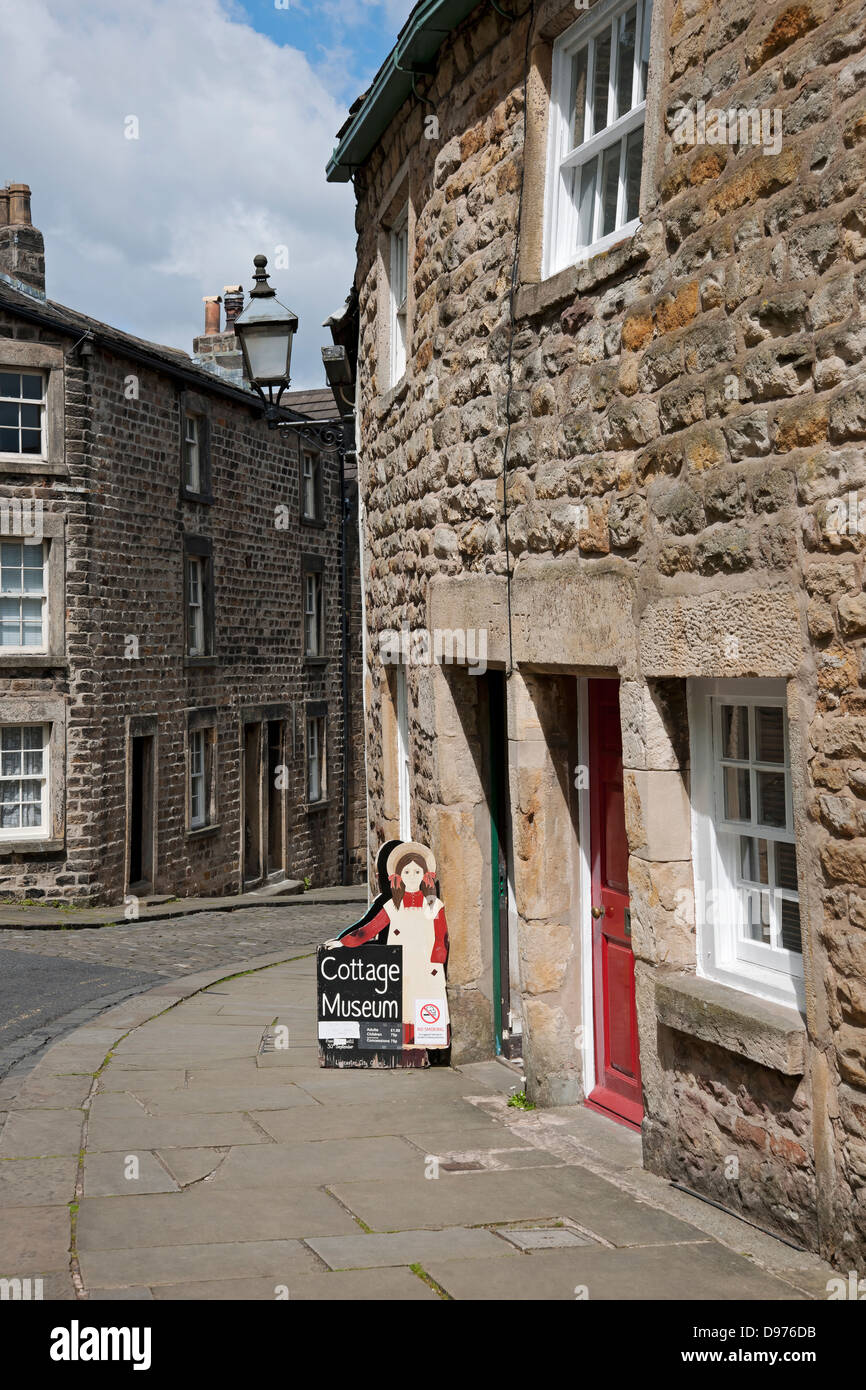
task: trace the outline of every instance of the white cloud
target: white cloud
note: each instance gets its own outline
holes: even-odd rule
[[[325,183],[324,168],[346,111],[300,51],[274,43],[244,23],[240,11],[216,0],[88,0],[86,7],[0,0],[0,47],[5,55],[0,114],[4,136],[0,181],[28,181],[33,191],[33,220],[45,235],[48,296],[134,333],[188,350],[204,324],[201,297],[238,281],[250,288],[253,254],[289,247],[289,270],[275,270],[272,280],[281,299],[300,315],[293,386],[323,385],[320,348],[328,337],[320,322],[342,303],[352,280],[355,236],[352,187]],[[125,139],[124,124],[128,116],[138,117],[139,139]]]

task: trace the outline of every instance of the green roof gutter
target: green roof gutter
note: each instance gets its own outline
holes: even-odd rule
[[[354,115],[327,166],[326,175],[329,182],[348,182],[356,168],[363,164],[413,89],[415,74],[431,71],[438,52],[446,38],[478,5],[479,0],[423,0],[416,7],[358,110]]]

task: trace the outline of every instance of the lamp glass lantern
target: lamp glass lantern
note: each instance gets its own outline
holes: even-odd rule
[[[279,301],[273,288],[269,285],[266,271],[267,259],[262,254],[254,257],[256,282],[251,292],[249,304],[234,321],[235,332],[240,342],[246,374],[251,384],[258,388],[284,388],[289,384],[293,337],[298,327],[298,316]]]

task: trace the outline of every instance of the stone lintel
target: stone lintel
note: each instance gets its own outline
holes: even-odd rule
[[[795,676],[800,667],[805,644],[797,597],[789,590],[715,591],[655,599],[647,604],[640,622],[640,659],[643,676],[740,678],[759,677],[781,678]]]
[[[805,1072],[806,1028],[798,1012],[783,1005],[759,999],[744,992],[691,974],[660,967],[654,973],[656,1018],[666,1027],[713,1044],[785,1075],[801,1075]]]

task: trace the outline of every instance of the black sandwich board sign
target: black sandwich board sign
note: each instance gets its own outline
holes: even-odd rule
[[[317,955],[317,1021],[320,1064],[326,1067],[367,1067],[390,1068],[447,1063],[451,1043],[446,974],[449,943],[444,906],[438,895],[435,857],[428,847],[415,841],[392,841],[383,847],[377,860],[381,891],[361,919],[319,948]]]
[[[352,1067],[394,1067],[400,1065],[403,1039],[402,1014],[402,947],[395,945],[370,945],[359,951],[320,947],[317,954],[318,1002],[318,1035],[320,1059],[325,1066]]]

